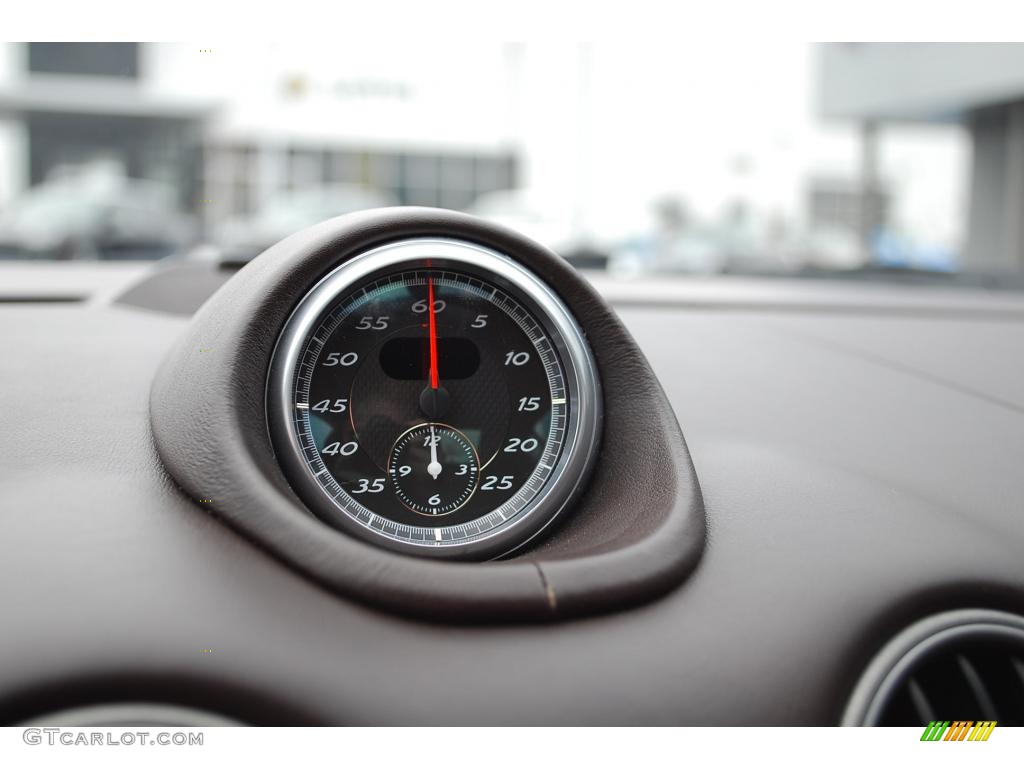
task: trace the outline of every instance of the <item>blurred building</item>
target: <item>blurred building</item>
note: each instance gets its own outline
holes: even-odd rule
[[[402,203],[467,208],[482,194],[516,186],[519,160],[505,125],[505,106],[488,100],[497,92],[492,79],[505,77],[501,55],[475,61],[480,78],[478,101],[436,87],[436,73],[429,65],[401,71],[377,70],[349,47],[317,56],[299,46],[252,45],[209,49],[179,44],[117,43],[0,43],[0,208],[59,171],[98,163],[119,168],[126,177],[168,182],[178,192],[180,208],[198,214],[207,226],[230,217],[254,213],[291,190],[308,190],[319,186],[356,185]]]
[[[118,167],[125,177],[165,182],[178,191],[182,207],[191,207],[199,192],[199,152],[203,125],[213,105],[208,101],[163,93],[148,86],[145,74],[144,46],[136,43],[7,43],[0,45],[0,177],[0,206],[62,170],[96,164]]]
[[[961,124],[970,132],[972,152],[966,241],[962,265],[973,270],[1021,270],[1024,266],[1024,44],[1008,43],[899,43],[840,43],[821,46],[819,103],[824,117],[855,122],[861,126],[861,188],[866,194],[878,188],[877,157],[879,136],[888,126],[914,124]]]

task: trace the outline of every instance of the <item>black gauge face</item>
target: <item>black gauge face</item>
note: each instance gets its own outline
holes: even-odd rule
[[[595,382],[588,353],[564,307],[540,284],[517,282],[535,277],[495,253],[473,253],[476,247],[444,241],[410,241],[356,257],[322,282],[292,316],[275,356],[269,404],[276,442],[288,443],[281,455],[290,479],[318,515],[338,526],[398,549],[453,556],[492,556],[515,548],[545,525],[559,511],[583,477],[595,435],[580,447],[581,414],[593,422],[596,415],[596,383],[582,395],[581,382]],[[417,258],[403,258],[411,245]]]

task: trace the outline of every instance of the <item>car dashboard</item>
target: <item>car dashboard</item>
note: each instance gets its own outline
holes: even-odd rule
[[[236,273],[209,264],[158,265],[118,295],[80,302],[0,304],[2,404],[0,408],[0,596],[6,630],[0,634],[0,720],[11,725],[73,709],[135,702],[182,707],[253,725],[837,725],[899,721],[899,685],[926,675],[899,666],[911,650],[952,627],[999,627],[1000,638],[974,638],[960,655],[973,660],[983,680],[994,641],[1012,669],[1024,670],[1019,616],[1024,612],[1024,473],[1024,300],[984,292],[724,278],[642,286],[581,277],[553,255],[513,234],[454,214],[401,210],[338,219],[285,240]],[[413,237],[454,238],[488,248],[539,277],[576,321],[593,356],[598,389],[580,395],[601,408],[568,488],[523,537],[446,557],[403,550],[329,518],[336,511],[297,480],[302,464],[283,470],[267,394],[268,367],[285,323],[310,290],[354,253]],[[996,671],[991,699],[1001,706],[1000,722],[1013,723],[1015,687]]]

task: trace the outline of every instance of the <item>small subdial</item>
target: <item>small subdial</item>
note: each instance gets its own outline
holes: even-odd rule
[[[392,448],[388,464],[388,473],[398,499],[409,509],[419,514],[432,517],[446,515],[458,509],[470,499],[477,487],[479,463],[475,447],[464,434],[446,424],[426,423],[412,428],[401,435]]]

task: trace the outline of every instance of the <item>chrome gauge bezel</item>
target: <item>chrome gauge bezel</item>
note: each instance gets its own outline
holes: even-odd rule
[[[284,325],[273,352],[267,383],[267,421],[277,460],[296,493],[316,516],[347,533],[391,550],[431,557],[481,560],[507,555],[527,544],[564,512],[582,489],[596,457],[600,437],[602,413],[600,385],[594,360],[582,330],[565,304],[540,278],[510,257],[479,244],[447,238],[411,238],[379,246],[345,261],[320,280],[299,302]],[[323,317],[360,285],[392,273],[417,269],[452,270],[476,277],[500,288],[522,305],[543,328],[561,361],[568,415],[560,455],[544,483],[515,516],[483,534],[455,541],[433,540],[414,541],[389,534],[387,525],[361,521],[354,510],[362,505],[342,491],[340,503],[317,480],[300,444],[300,416],[295,406],[297,371],[308,342]]]

